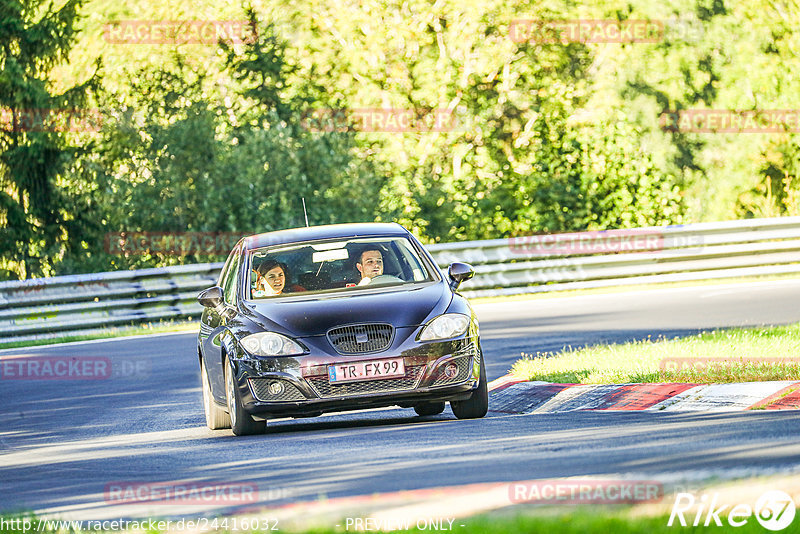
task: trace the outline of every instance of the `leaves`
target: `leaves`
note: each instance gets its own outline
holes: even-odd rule
[[[3,21],[0,25],[0,106],[4,119],[0,134],[0,187],[4,192],[0,215],[4,223],[3,237],[0,241],[0,265],[6,273],[21,278],[51,274],[67,238],[79,238],[80,232],[66,233],[67,218],[61,209],[66,202],[57,182],[74,156],[77,150],[69,143],[65,130],[69,130],[76,106],[82,103],[91,83],[59,94],[52,89],[49,75],[54,66],[64,62],[75,40],[77,11],[81,4],[80,0],[70,0],[57,9],[50,5],[42,9],[38,2],[23,3],[12,0],[3,4],[0,13]]]
[[[698,109],[798,109],[798,0],[628,2],[613,0],[583,5],[562,1],[475,0],[403,1],[307,0],[298,4],[260,0],[250,7],[209,2],[120,4],[102,0],[88,3],[82,20],[75,15],[81,2],[72,0],[55,12],[39,2],[5,2],[0,20],[0,104],[17,109],[74,105],[98,88],[98,79],[84,74],[101,54],[105,73],[99,101],[105,121],[97,133],[21,132],[0,134],[4,197],[0,218],[13,227],[3,229],[4,268],[13,263],[18,276],[216,260],[209,256],[178,257],[161,253],[127,256],[112,255],[102,247],[107,232],[261,232],[304,224],[300,199],[306,198],[311,224],[377,220],[400,222],[428,242],[495,238],[536,233],[618,228],[800,212],[797,134],[706,134],[664,129],[658,120],[665,112]],[[103,40],[103,23],[124,20],[248,20],[257,30],[254,42],[217,45],[117,45]],[[654,20],[664,27],[663,39],[651,43],[515,42],[510,33],[513,22],[517,20]],[[420,124],[430,117],[447,117],[442,128],[366,128],[332,121],[361,113],[374,125],[390,116],[410,116]],[[71,63],[56,76],[46,74],[68,55]],[[330,118],[318,128],[309,117]]]

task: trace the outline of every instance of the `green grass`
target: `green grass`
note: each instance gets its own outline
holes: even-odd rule
[[[452,532],[466,534],[505,534],[509,533],[576,534],[642,534],[707,533],[724,533],[735,532],[739,534],[764,533],[765,529],[751,516],[743,527],[732,528],[722,518],[723,526],[697,527],[682,527],[677,523],[672,526],[667,526],[669,516],[641,517],[629,517],[626,510],[612,510],[604,508],[577,507],[568,511],[556,514],[544,511],[537,513],[533,511],[497,513],[466,519],[456,519],[452,525]],[[286,532],[306,532],[316,534],[331,534],[349,531],[342,528],[318,528],[303,530],[290,529]],[[45,534],[59,534],[69,529],[58,530],[45,528],[37,529],[36,519],[32,516],[26,516],[33,524],[33,530]],[[1,534],[23,534],[23,530],[6,527],[0,527]],[[429,532],[437,530],[397,530],[391,532]],[[22,516],[2,515],[5,521]],[[687,517],[687,522],[693,521],[693,517]]]
[[[70,335],[63,337],[34,340],[10,342],[6,343],[0,342],[0,349],[38,346],[56,344],[77,341],[81,341],[140,335],[175,332],[186,331],[186,332],[197,331],[199,327],[197,322],[181,321],[165,321],[160,323],[151,323],[139,325],[112,327],[101,333],[83,334]]]
[[[667,526],[669,516],[641,517],[630,517],[626,510],[612,510],[608,508],[586,506],[555,514],[551,511],[498,512],[466,519],[456,519],[452,525],[452,531],[456,534],[582,534],[635,534],[716,533],[725,534],[735,532],[740,534],[763,533],[767,531],[753,518],[749,518],[748,523],[739,528],[730,527],[721,515],[723,526],[691,527],[694,517],[685,516],[689,525],[682,527],[676,522],[671,526]],[[316,534],[331,534],[349,531],[342,529],[318,529],[306,531]],[[393,530],[397,533],[437,532],[430,529]]]
[[[752,517],[743,527],[734,528],[724,523],[722,527],[713,526],[709,527],[683,527],[679,525],[667,526],[669,517],[642,517],[634,518],[626,516],[623,512],[611,512],[606,510],[586,507],[559,516],[536,516],[523,514],[501,519],[491,516],[480,517],[461,522],[465,527],[454,527],[454,531],[475,534],[515,533],[568,534],[599,533],[632,534],[662,534],[714,532],[725,533],[733,532],[745,533],[766,532]],[[694,519],[686,517],[690,522]]]
[[[599,384],[649,382],[721,383],[778,380],[800,380],[800,324],[784,326],[721,330],[703,333],[686,338],[649,340],[621,344],[594,346],[582,349],[568,349],[556,354],[526,354],[512,366],[512,374],[531,380],[565,383]]]

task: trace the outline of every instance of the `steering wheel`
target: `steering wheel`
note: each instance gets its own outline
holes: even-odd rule
[[[370,285],[376,283],[382,284],[393,283],[403,283],[404,281],[398,277],[391,275],[383,274],[375,277],[371,279]]]

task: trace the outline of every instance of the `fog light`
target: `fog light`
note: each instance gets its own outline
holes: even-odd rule
[[[277,381],[274,381],[269,384],[268,390],[271,395],[278,395],[284,392],[284,387],[282,383]]]
[[[456,377],[458,373],[458,368],[455,364],[451,363],[450,363],[445,366],[444,370],[444,374],[447,378],[451,379]]]

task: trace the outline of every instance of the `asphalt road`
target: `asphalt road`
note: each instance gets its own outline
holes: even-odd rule
[[[578,412],[565,414],[493,415],[474,421],[456,421],[448,408],[443,415],[421,420],[410,410],[393,409],[270,423],[267,435],[236,438],[228,431],[210,431],[204,428],[194,338],[190,333],[1,351],[4,358],[12,355],[110,358],[113,372],[94,381],[0,379],[0,511],[27,509],[85,519],[198,514],[214,510],[207,505],[159,505],[128,503],[112,492],[120,486],[170,481],[200,481],[258,486],[258,502],[245,505],[273,505],[310,499],[471,483],[577,476],[639,477],[663,481],[690,480],[710,474],[723,477],[749,473],[786,473],[800,471],[800,412],[756,412],[723,414],[611,413]],[[781,281],[483,304],[477,307],[490,379],[502,375],[522,352],[553,351],[568,345],[574,346],[663,335],[675,336],[715,327],[800,322],[800,281]],[[216,512],[238,509],[220,498]]]

